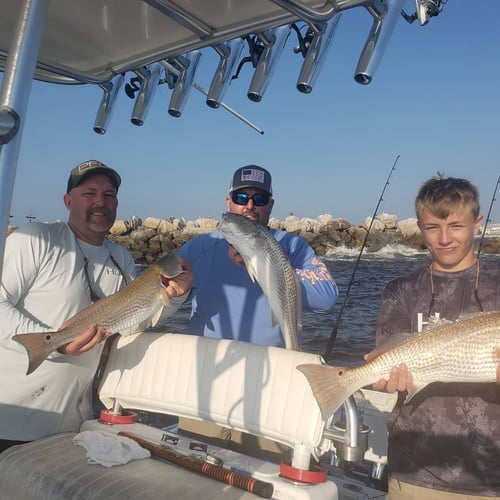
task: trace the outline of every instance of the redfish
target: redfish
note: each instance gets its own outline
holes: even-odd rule
[[[273,324],[279,324],[286,349],[301,350],[298,338],[298,333],[302,326],[301,322],[302,308],[301,291],[297,276],[283,248],[266,227],[242,215],[231,213],[225,213],[222,217],[222,221],[219,227],[226,240],[237,250],[244,260],[247,271],[252,281],[257,281],[269,301]]]
[[[57,331],[49,332],[36,332],[15,335],[11,338],[24,346],[28,354],[29,361],[27,375],[33,372],[47,357],[51,352],[72,341],[84,330],[92,324],[96,324],[111,333],[130,334],[138,331],[145,322],[151,318],[151,326],[155,326],[161,315],[163,307],[169,304],[166,288],[169,280],[179,275],[183,270],[177,257],[173,254],[166,254],[154,263],[142,274],[122,289],[107,297],[101,299],[94,304],[84,309],[68,320]]]
[[[497,366],[500,361],[500,312],[488,312],[471,315],[453,322],[441,322],[434,327],[412,336],[381,354],[365,365],[355,368],[322,365],[304,364],[297,367],[307,378],[325,421],[339,408],[348,397],[358,390],[383,378],[388,379],[392,368],[401,364],[406,364],[413,378],[413,387],[408,391],[407,402],[417,393],[432,382],[495,382]],[[382,345],[378,350],[383,351]]]

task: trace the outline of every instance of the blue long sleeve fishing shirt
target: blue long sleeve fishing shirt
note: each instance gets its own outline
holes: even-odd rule
[[[228,257],[229,245],[220,231],[198,236],[190,240],[176,254],[188,261],[193,267],[194,281],[191,293],[192,307],[189,329],[189,333],[211,337],[239,340],[263,345],[284,346],[279,325],[273,325],[269,303],[258,283],[252,281],[245,269],[234,264]],[[282,246],[289,258],[292,266],[296,271],[301,286],[302,304],[303,309],[326,312],[332,309],[338,297],[338,289],[329,271],[310,246],[302,237],[295,234],[277,230],[269,229],[271,233]]]

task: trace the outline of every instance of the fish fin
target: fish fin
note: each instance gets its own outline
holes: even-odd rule
[[[409,339],[416,336],[416,334],[406,333],[396,333],[398,334],[391,335],[390,339],[383,342],[374,348],[370,353],[371,354],[370,359],[374,359],[382,354],[395,348]]]
[[[443,326],[447,324],[455,323],[476,318],[483,316],[489,313],[481,312],[473,312],[471,313],[463,313],[458,316],[455,320],[448,320],[444,318],[433,316],[429,317],[428,323],[426,327],[425,327],[423,331],[433,330],[434,328]]]
[[[276,317],[273,311],[271,309],[271,322],[273,327],[274,327],[279,324],[279,322]]]
[[[257,273],[256,263],[256,259],[252,258],[246,258],[242,256],[244,260],[246,270],[253,283],[258,282],[257,279],[258,274]]]
[[[151,326],[154,327],[156,326],[162,316],[162,311],[163,313],[164,306],[163,305],[158,308],[158,310],[152,315],[151,320]]]
[[[320,409],[322,417],[325,422],[332,416],[343,403],[357,388],[351,390],[347,387],[342,379],[342,373],[349,368],[332,366],[317,364],[305,364],[295,367],[305,375],[311,387],[314,396]]]
[[[26,375],[28,375],[34,371],[48,356],[54,349],[52,345],[47,341],[57,332],[33,332],[35,333],[18,334],[13,336],[11,339],[23,345],[27,352],[29,361]]]
[[[439,321],[443,323],[452,323],[479,317],[484,316],[489,314],[489,312],[488,312],[480,311],[482,312],[462,313],[460,314],[457,319],[453,321],[449,321],[441,318],[437,321]]]
[[[427,331],[431,330],[437,327],[442,326],[446,324],[452,323],[452,321],[442,318],[434,316],[429,316],[428,320],[427,325],[425,325],[422,331],[424,332]],[[468,316],[473,316],[471,315],[465,315]]]

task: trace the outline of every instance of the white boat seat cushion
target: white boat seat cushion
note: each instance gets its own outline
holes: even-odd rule
[[[107,408],[112,408],[115,402],[124,408],[132,408],[193,418],[213,422],[256,435],[265,437],[292,446],[303,445],[316,457],[328,450],[331,444],[323,439],[324,422],[307,380],[295,366],[304,363],[321,363],[321,356],[313,354],[228,340],[219,340],[189,335],[147,332],[119,338],[113,345],[99,391],[100,399]]]

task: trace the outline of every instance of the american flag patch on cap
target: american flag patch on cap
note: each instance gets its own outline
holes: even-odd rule
[[[272,185],[271,174],[265,169],[256,165],[247,165],[236,170],[233,175],[232,181],[230,185],[230,192],[240,189],[251,187],[257,188],[265,191],[272,195]]]
[[[241,181],[252,181],[264,183],[264,180],[265,176],[264,171],[257,169],[243,169],[241,175]]]

